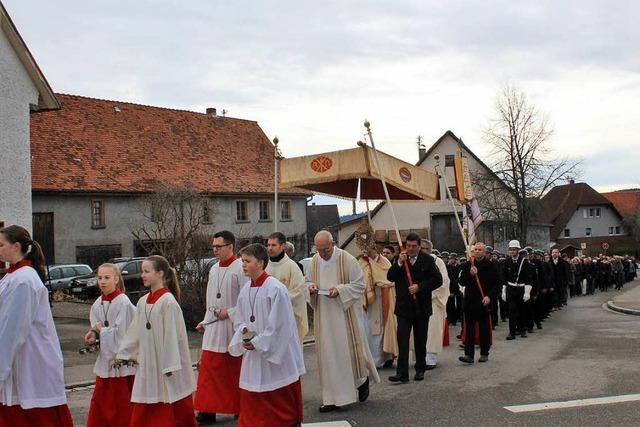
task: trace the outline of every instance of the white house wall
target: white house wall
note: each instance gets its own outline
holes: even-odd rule
[[[8,40],[4,32],[0,31],[0,221],[6,225],[17,224],[31,230],[32,226],[30,139],[30,104],[38,104],[38,92]]]

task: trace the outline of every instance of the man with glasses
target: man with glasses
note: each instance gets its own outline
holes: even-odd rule
[[[235,236],[229,231],[221,231],[214,234],[212,247],[214,255],[220,260],[210,269],[207,289],[205,318],[195,327],[199,332],[204,334],[202,342],[202,356],[200,362],[197,388],[194,407],[198,412],[197,419],[200,424],[216,423],[216,413],[239,414],[239,380],[242,357],[233,357],[228,352],[228,347],[234,333],[232,320],[228,317],[233,313],[241,287],[249,280],[244,275],[241,260],[235,257]]]

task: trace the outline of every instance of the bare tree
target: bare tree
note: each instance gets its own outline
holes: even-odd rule
[[[531,104],[524,93],[512,85],[508,84],[503,87],[496,100],[495,113],[484,132],[484,141],[491,146],[492,169],[505,184],[514,202],[510,208],[505,202],[509,198],[500,197],[503,192],[492,190],[496,200],[495,213],[506,220],[516,222],[516,236],[522,241],[526,241],[533,209],[537,200],[558,183],[578,174],[579,161],[555,155],[550,145],[550,141],[553,131],[546,116]]]
[[[189,325],[203,316],[205,307],[208,272],[211,265],[202,259],[211,255],[210,246],[212,237],[205,232],[204,224],[209,223],[214,216],[213,207],[205,196],[189,189],[166,186],[161,186],[153,193],[145,197],[141,204],[141,213],[145,220],[131,227],[131,233],[148,254],[158,254],[164,256],[176,270],[182,285],[182,297],[181,304],[185,311],[185,319]]]

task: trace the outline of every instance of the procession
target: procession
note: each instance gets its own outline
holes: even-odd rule
[[[441,3],[382,0],[376,3],[224,2],[44,2],[40,0],[0,0],[0,427],[167,427],[226,426],[257,427],[638,425],[640,370],[634,360],[640,348],[640,197],[637,162],[639,122],[634,114],[640,96],[632,20],[640,15],[638,4],[582,4],[580,11],[559,4]]]

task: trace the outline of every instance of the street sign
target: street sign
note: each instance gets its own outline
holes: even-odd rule
[[[603,242],[602,245],[603,250],[605,250],[605,251],[609,249],[609,244],[607,242]]]

